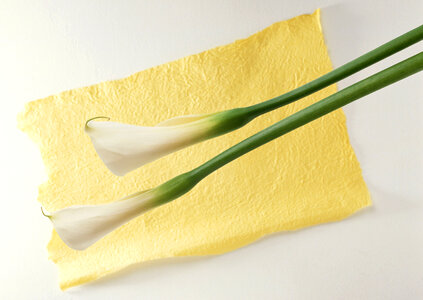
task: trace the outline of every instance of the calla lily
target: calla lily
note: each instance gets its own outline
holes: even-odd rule
[[[90,137],[97,153],[104,163],[115,175],[122,176],[131,171],[139,167],[171,153],[204,140],[220,135],[244,125],[245,123],[244,119],[246,115],[242,109],[236,109],[219,113],[203,115],[193,115],[178,117],[167,120],[152,127],[139,126],[114,122],[110,122],[94,121],[97,119],[106,117],[97,117],[86,122],[85,131]]]
[[[154,127],[144,127],[111,122],[91,122],[93,119],[86,122],[86,131],[89,135],[99,156],[110,170],[117,175],[123,176],[128,172],[168,154],[201,141],[227,133],[243,126],[258,116],[286,105],[311,94],[339,81],[381,60],[422,40],[423,36],[423,25],[422,25],[361,56],[338,68],[312,81],[289,92],[258,104],[243,108],[239,108],[209,115],[195,115],[174,118],[161,123]]]
[[[56,211],[51,214],[42,212],[51,220],[56,231],[62,240],[71,248],[82,251],[112,231],[128,222],[133,218],[145,212],[154,207],[154,191],[149,190],[134,194],[124,198],[119,201],[101,205],[97,205],[73,206]]]
[[[225,165],[247,153],[275,139],[338,109],[358,99],[423,70],[423,52],[420,53],[378,73],[358,82],[303,109],[249,137],[196,168],[188,172],[175,177],[153,189],[131,195],[116,202],[100,205],[74,206],[60,210],[48,215],[59,235],[66,244],[75,249],[82,250],[88,247],[118,227],[126,223],[135,217],[153,208],[169,202],[185,194],[204,178]]]

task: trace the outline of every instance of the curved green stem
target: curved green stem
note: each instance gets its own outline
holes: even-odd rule
[[[155,205],[161,205],[175,199],[189,191],[200,181],[211,173],[230,162],[260,146],[345,105],[364,96],[413,74],[422,70],[423,66],[423,53],[417,55],[399,63],[330,96],[282,120],[235,145],[198,167],[186,173],[180,175],[164,183],[156,188],[156,196]],[[288,104],[294,101],[311,94],[351,75],[423,39],[423,25],[422,25],[338,68],[290,92],[264,102],[251,106],[228,111],[231,115],[230,131],[226,129],[225,133],[241,127],[258,116],[265,113]],[[219,131],[217,135],[224,134]]]
[[[194,182],[198,182],[214,171],[243,155],[285,134],[310,122],[339,108],[369,94],[400,80],[420,71],[423,69],[423,52],[420,53],[397,64],[352,85],[322,100],[321,100],[259,132],[235,145],[188,173],[194,180]]]
[[[281,107],[311,94],[339,81],[381,60],[422,40],[423,38],[423,25],[422,25],[392,40],[338,68],[310,82],[287,93],[261,103],[247,107],[249,116],[253,119],[254,118],[265,113]]]

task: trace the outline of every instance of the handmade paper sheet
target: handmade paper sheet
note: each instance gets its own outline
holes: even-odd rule
[[[236,143],[310,104],[335,92],[337,87],[332,86],[304,99],[260,117],[238,131],[192,146],[147,165],[122,177],[115,176],[103,165],[84,130],[85,120],[97,116],[109,116],[112,121],[151,126],[177,115],[210,113],[257,103],[289,91],[331,70],[331,65],[322,34],[318,11],[312,14],[277,23],[245,39],[137,73],[127,78],[76,89],[29,103],[19,118],[19,126],[39,145],[48,175],[48,181],[40,186],[38,199],[49,212],[72,205],[106,203],[138,191],[154,187],[179,174],[194,168]],[[54,231],[48,247],[50,258],[60,269],[60,286],[64,289],[91,281],[136,263],[168,257],[219,254],[236,249],[274,232],[299,229],[316,224],[340,220],[370,204],[370,199],[359,164],[349,143],[343,110],[337,110],[236,160],[209,176],[183,197],[134,219],[84,251],[76,251],[67,247]]]

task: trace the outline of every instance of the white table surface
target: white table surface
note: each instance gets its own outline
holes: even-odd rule
[[[421,24],[423,20],[423,0],[384,1],[380,0],[354,1],[329,0],[289,1],[192,0],[174,1],[1,1],[0,5],[0,102],[1,141],[0,154],[2,203],[0,221],[0,299],[423,299],[423,73],[419,74],[367,97],[345,108],[351,141],[363,169],[364,176],[372,195],[374,206],[359,213],[344,221],[314,227],[292,233],[275,234],[236,251],[212,257],[171,259],[137,266],[96,282],[63,292],[59,290],[57,268],[47,258],[46,245],[51,235],[51,224],[40,214],[40,204],[36,201],[38,185],[47,179],[37,146],[23,133],[16,128],[16,116],[26,102],[66,90],[126,76],[141,70],[248,36],[276,22],[321,8],[323,28],[332,61],[336,67]],[[423,49],[420,43],[340,83],[340,89]]]

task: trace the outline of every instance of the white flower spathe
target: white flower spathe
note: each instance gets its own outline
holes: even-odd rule
[[[56,211],[50,214],[45,214],[51,221],[56,231],[65,244],[76,250],[84,250],[115,229],[127,223],[132,219],[154,207],[154,193],[151,189],[143,192],[133,194],[118,201],[110,203],[98,205],[89,205],[73,206]]]
[[[205,133],[213,127],[215,123],[210,118],[213,114],[207,115],[195,115],[172,118],[157,125],[152,127],[139,126],[107,121],[106,122],[89,120],[86,125],[85,130],[90,137],[97,153],[106,166],[116,175],[121,176],[139,167],[171,153],[204,140]]]

